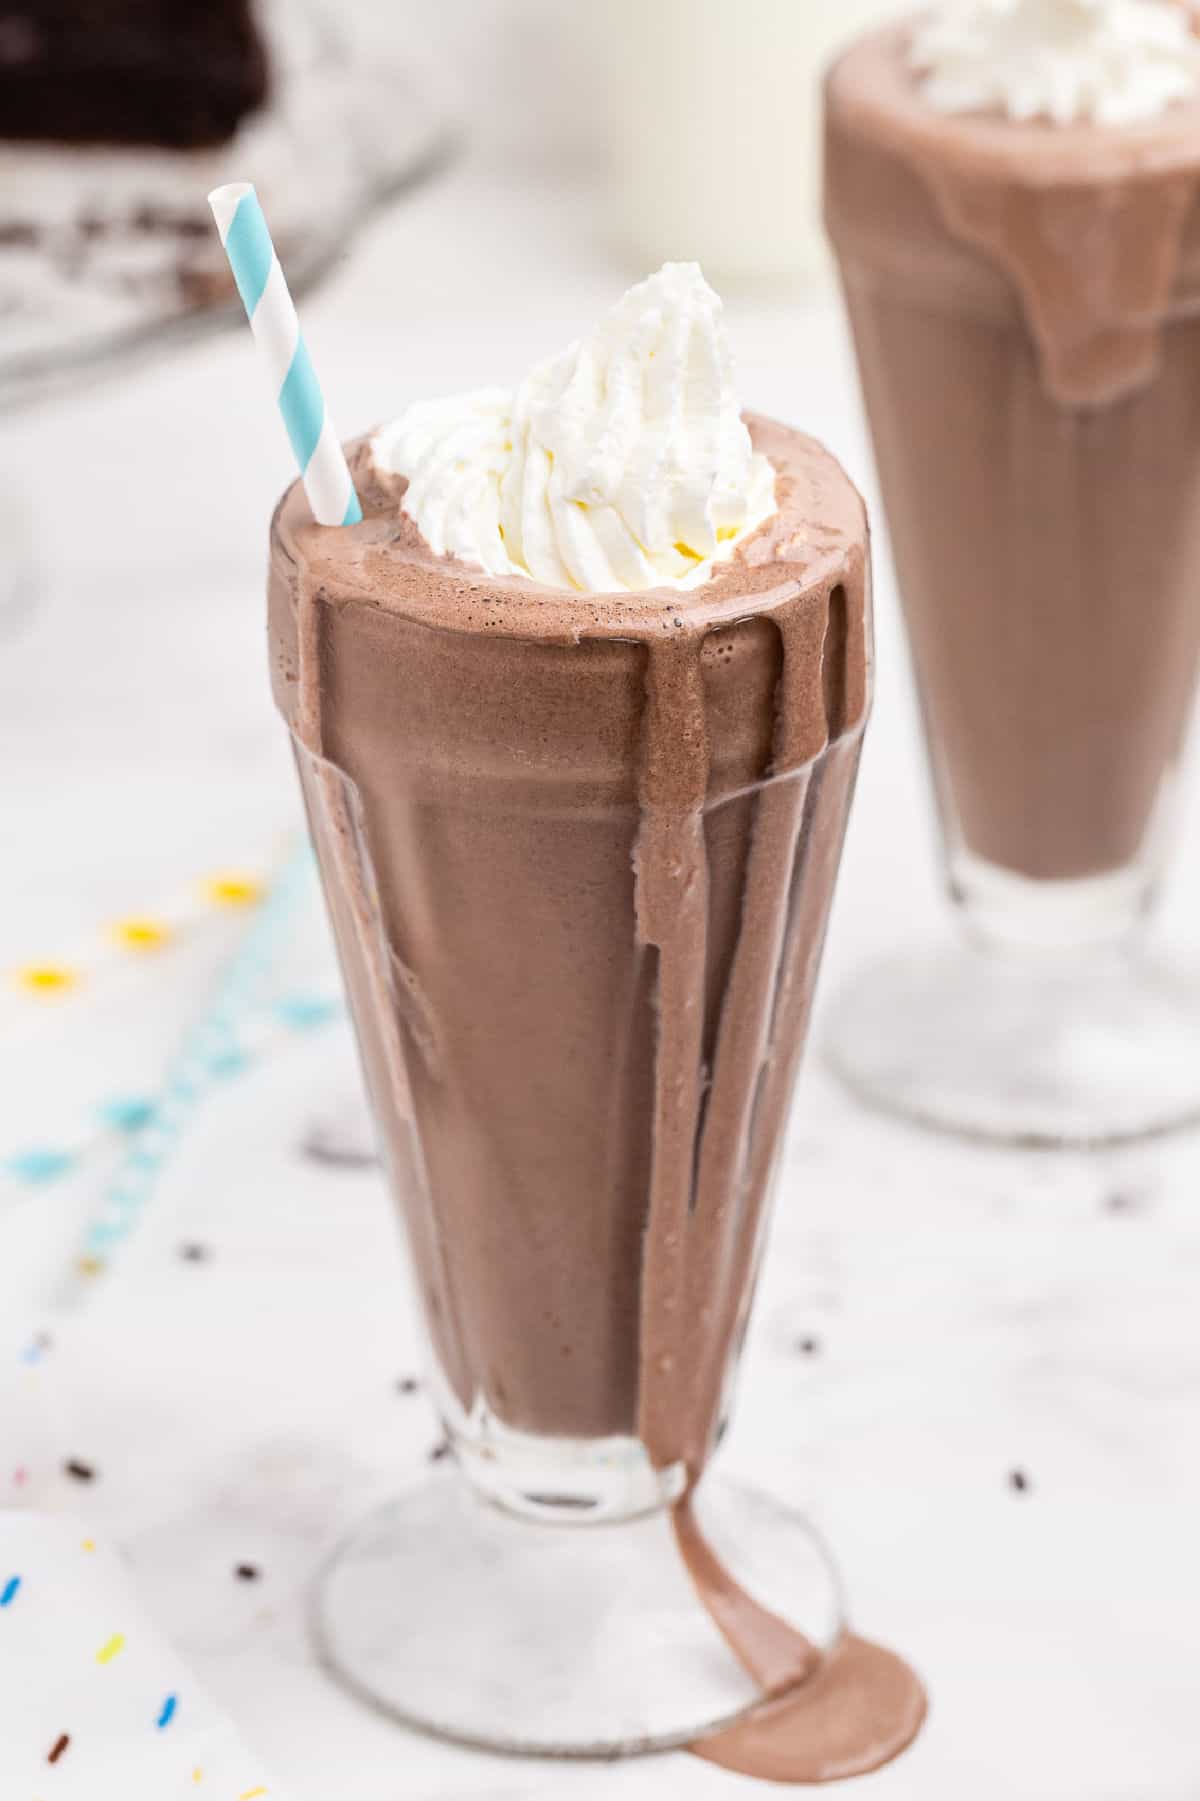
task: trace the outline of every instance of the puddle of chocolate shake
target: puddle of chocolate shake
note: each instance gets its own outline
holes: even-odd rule
[[[742,1666],[761,1684],[767,1698],[736,1723],[692,1745],[693,1754],[735,1772],[766,1781],[811,1785],[867,1774],[893,1760],[913,1742],[928,1712],[925,1691],[915,1672],[897,1654],[848,1632],[826,1653],[741,1588],[717,1558],[700,1531],[688,1498],[677,1503],[673,1517],[677,1545],[697,1594]]]

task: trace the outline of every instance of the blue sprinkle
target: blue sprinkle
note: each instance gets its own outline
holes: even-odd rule
[[[21,1577],[12,1575],[0,1593],[0,1607],[8,1607],[14,1599],[21,1585]]]
[[[149,1097],[129,1096],[118,1096],[104,1103],[99,1110],[100,1119],[112,1129],[124,1132],[136,1132],[150,1124],[156,1113],[156,1102]]]
[[[173,1693],[166,1697],[156,1723],[159,1729],[165,1728],[171,1721],[175,1714],[177,1706],[177,1698]]]
[[[53,1182],[72,1168],[77,1160],[71,1152],[38,1147],[18,1154],[6,1160],[3,1167],[17,1179],[33,1185]]]
[[[223,1018],[213,1018],[195,1032],[191,1047],[198,1055],[203,1055],[215,1048],[225,1045],[232,1039],[233,1029],[231,1022]]]
[[[298,995],[282,999],[276,1006],[276,1015],[283,1025],[300,1030],[309,1029],[325,1024],[335,1017],[339,1009],[336,1002],[323,997]]]
[[[221,1078],[230,1077],[240,1073],[248,1066],[250,1059],[247,1052],[235,1046],[213,1054],[208,1063],[210,1075]]]
[[[128,1223],[97,1221],[88,1230],[85,1240],[87,1251],[99,1255],[124,1238],[131,1228]]]

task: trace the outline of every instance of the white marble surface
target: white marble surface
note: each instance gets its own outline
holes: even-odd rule
[[[793,1123],[777,1227],[728,1460],[807,1506],[838,1549],[860,1626],[910,1651],[931,1683],[934,1713],[919,1747],[861,1791],[899,1801],[1182,1801],[1200,1789],[1196,1694],[1200,1654],[1200,1329],[1200,1146],[1193,1140],[1120,1157],[1051,1159],[958,1149],[868,1119],[838,1094],[812,1058]],[[307,1584],[320,1550],[342,1523],[420,1466],[437,1433],[422,1399],[396,1392],[418,1357],[388,1211],[375,1173],[325,1173],[297,1154],[305,1123],[351,1071],[345,1028],[331,1028],[229,1085],[199,1113],[142,1232],[87,1312],[63,1324],[47,1357],[0,1378],[0,1498],[86,1509],[130,1551],[144,1597],[288,1791],[309,1798],[732,1795],[739,1780],[680,1756],[621,1768],[546,1770],[458,1752],[387,1727],[339,1694],[314,1667],[301,1624]],[[240,335],[4,426],[3,478],[24,477],[36,517],[46,593],[27,629],[0,642],[0,962],[14,964],[84,941],[107,916],[146,909],[209,867],[260,859],[298,815],[290,768],[267,697],[260,588],[267,509],[288,472],[285,446]],[[380,222],[307,314],[313,353],[347,433],[423,393],[507,378],[587,324],[623,280],[571,189],[510,186],[470,164]],[[83,995],[30,1023],[11,994],[0,1006],[0,1155],[58,1128],[104,1092],[145,1078],[174,1039],[220,948],[215,941],[100,998]],[[885,543],[880,543],[880,696],[838,906],[824,995],[869,952],[938,924],[932,836]],[[824,436],[870,492],[869,464],[839,314],[821,298],[730,305],[745,399]],[[0,1294],[11,1345],[37,1317],[94,1179],[89,1176],[0,1215]],[[1200,894],[1196,797],[1166,913],[1186,934]],[[87,1493],[60,1472],[69,1455],[96,1465]],[[19,1495],[10,1482],[18,1451],[34,1473]],[[327,949],[317,940],[310,979],[328,981]],[[205,1264],[180,1259],[185,1239],[212,1249]],[[257,1584],[233,1580],[239,1560],[262,1566]]]

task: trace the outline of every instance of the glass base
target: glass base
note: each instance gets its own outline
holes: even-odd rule
[[[1131,948],[1113,948],[1068,954],[1006,953],[961,943],[921,952],[898,954],[862,972],[832,1001],[826,1051],[830,1066],[860,1100],[932,1129],[993,1143],[1037,1148],[1098,1147],[1145,1139],[1200,1122],[1200,989],[1192,977]]]
[[[681,1463],[657,1470],[639,1441],[631,1436],[570,1440],[513,1430],[481,1407],[466,1415],[433,1373],[431,1380],[438,1412],[446,1426],[450,1447],[474,1491],[512,1515],[556,1525],[630,1522],[663,1509],[682,1495],[687,1481]]]
[[[763,1698],[758,1686],[738,1665],[690,1586],[665,1510],[622,1524],[548,1524],[514,1516],[475,1494],[456,1467],[436,1468],[361,1525],[337,1548],[319,1579],[313,1625],[323,1664],[356,1696],[403,1724],[468,1745],[503,1753],[562,1758],[607,1758],[679,1747],[732,1722]],[[831,1560],[811,1528],[794,1511],[755,1491],[710,1475],[695,1498],[696,1514],[710,1543],[737,1581],[824,1649],[835,1643],[843,1629],[841,1596]]]

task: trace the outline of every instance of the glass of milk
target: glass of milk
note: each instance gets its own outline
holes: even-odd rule
[[[826,262],[819,208],[819,102],[822,71],[841,44],[892,10],[881,0],[609,0],[599,18],[606,52],[613,223],[619,239],[641,266],[652,267],[667,259],[697,259],[716,283],[752,280],[801,280],[825,274]]]

